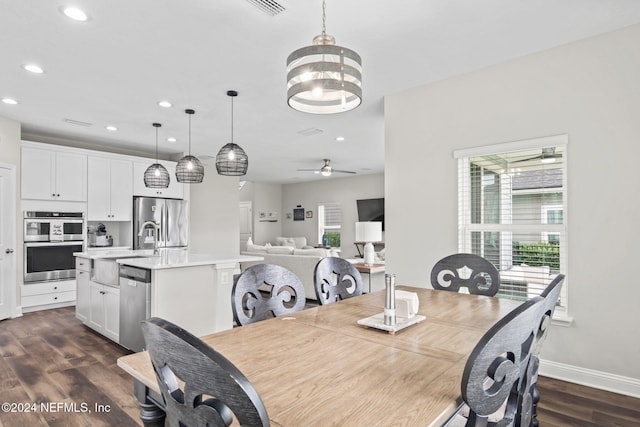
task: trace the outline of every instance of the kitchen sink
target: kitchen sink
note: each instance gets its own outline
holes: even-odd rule
[[[119,265],[116,261],[117,259],[132,258],[146,258],[153,257],[153,255],[139,254],[125,254],[96,258],[92,259],[92,266],[90,274],[91,281],[114,287],[119,287]]]

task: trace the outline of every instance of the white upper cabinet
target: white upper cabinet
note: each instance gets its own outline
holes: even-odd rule
[[[87,200],[87,156],[83,154],[30,147],[22,147],[21,194],[23,199],[70,201],[83,202]]]
[[[88,186],[89,190],[87,207],[88,211],[88,221],[130,221],[132,217],[133,173],[133,161],[125,160],[88,156]]]
[[[184,184],[178,183],[175,174],[175,162],[161,161],[159,162],[168,170],[170,177],[170,183],[168,188],[146,188],[144,182],[144,174],[146,170],[154,161],[150,159],[149,163],[134,163],[134,167],[133,186],[134,196],[156,197],[182,199],[184,192],[183,188]]]

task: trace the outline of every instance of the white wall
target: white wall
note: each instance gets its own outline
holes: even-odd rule
[[[385,174],[387,246],[387,270],[397,273],[399,283],[427,286],[430,267],[441,257],[457,251],[457,163],[452,157],[452,150],[558,134],[568,134],[568,223],[569,267],[567,281],[569,288],[569,310],[575,321],[570,328],[554,327],[544,347],[543,358],[556,363],[623,376],[640,384],[640,330],[638,312],[640,293],[636,271],[640,233],[640,200],[638,196],[638,164],[640,153],[640,24],[625,29],[527,56],[461,76],[423,86],[387,97],[385,102],[386,162]],[[413,221],[407,226],[407,213]]]
[[[357,213],[356,200],[363,199],[384,197],[384,174],[373,174],[350,177],[338,178],[292,184],[286,184],[282,186],[282,236],[306,236],[309,245],[318,244],[318,235],[317,208],[318,204],[337,202],[341,204],[342,209],[341,256],[345,258],[353,257],[357,252],[353,243],[355,239],[355,222],[357,222]],[[302,221],[295,221],[286,218],[286,213],[293,213],[293,209],[300,204],[306,211],[313,210],[313,218]]]
[[[205,166],[205,174],[202,184],[185,184],[189,186],[190,220],[190,235],[189,248],[191,252],[211,253],[229,256],[236,256],[239,252],[239,200],[238,177],[227,177],[218,175],[215,167]]]
[[[240,192],[240,200],[252,202],[253,221],[252,225],[253,229],[253,240],[255,244],[262,244],[275,241],[275,237],[282,236],[282,231],[283,215],[281,210],[282,196],[282,185],[278,184],[255,182],[247,182]],[[277,222],[261,220],[260,215],[261,212],[266,214],[270,212],[277,213]]]
[[[23,269],[23,265],[22,261],[23,257],[22,214],[19,195],[21,194],[20,184],[21,168],[20,134],[21,130],[20,123],[0,116],[0,163],[10,164],[15,166],[16,193],[15,234],[16,239],[13,257],[14,256],[16,268],[16,289],[15,293],[16,299],[15,306],[19,308],[20,302],[21,292],[19,284],[22,283]]]

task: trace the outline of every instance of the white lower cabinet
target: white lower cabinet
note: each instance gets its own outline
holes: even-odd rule
[[[116,342],[118,342],[119,336],[119,315],[120,293],[119,288],[103,285],[89,280],[89,316],[87,325],[93,329]]]
[[[76,298],[76,280],[63,280],[59,281],[37,283],[23,284],[21,294],[21,303],[23,312],[27,312],[49,308],[54,308],[72,305]]]

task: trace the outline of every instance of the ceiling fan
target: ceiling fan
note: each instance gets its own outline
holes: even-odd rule
[[[513,161],[512,163],[524,162],[539,159],[543,163],[551,163],[555,162],[557,158],[562,158],[562,154],[555,152],[556,148],[554,147],[549,147],[547,148],[543,148],[541,154],[537,156],[531,157],[524,159]]]
[[[313,172],[322,174],[324,176],[330,176],[333,172],[337,173],[356,174],[354,171],[340,170],[335,169],[330,166],[330,159],[323,159],[324,163],[324,165],[319,169],[297,169],[297,171],[313,171]]]

